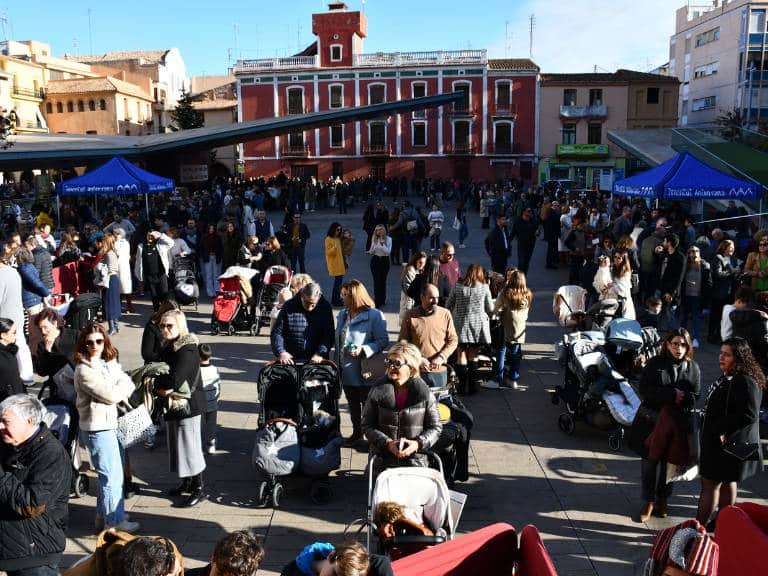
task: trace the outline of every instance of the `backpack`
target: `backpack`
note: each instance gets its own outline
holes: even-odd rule
[[[100,260],[93,269],[92,276],[93,274],[93,283],[95,287],[109,288],[109,278],[110,277],[109,270],[107,264]]]

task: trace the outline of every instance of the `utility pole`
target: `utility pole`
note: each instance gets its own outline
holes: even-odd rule
[[[89,7],[87,11],[88,17],[88,22],[89,44],[89,54],[93,55],[94,53],[93,49],[92,28],[92,11]]]
[[[511,49],[511,43],[513,35],[510,31],[510,22],[506,20],[505,25],[505,57],[508,58],[510,57]]]
[[[8,31],[8,18],[7,11],[3,11],[2,15],[0,15],[0,23],[2,24],[2,28],[3,40],[7,42],[9,40]]]
[[[240,59],[239,48],[239,24],[234,22],[233,26],[234,40],[234,57],[236,61]]]
[[[752,62],[748,71],[749,75],[748,88],[748,106],[746,118],[746,128],[750,130],[752,108],[753,104],[753,80],[754,72],[756,69],[754,62]]]
[[[532,60],[533,56],[534,31],[536,23],[535,14],[531,14],[529,18],[530,27],[529,32],[529,56]]]

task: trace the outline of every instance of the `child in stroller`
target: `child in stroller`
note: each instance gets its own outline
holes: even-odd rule
[[[258,271],[247,268],[236,266],[230,266],[219,278],[219,289],[214,300],[211,324],[211,330],[213,334],[225,333],[231,336],[240,330],[249,331],[254,336],[257,332],[257,323],[254,322],[253,295],[251,280]]]
[[[279,265],[273,265],[266,269],[261,283],[258,288],[254,297],[254,321],[255,331],[254,335],[258,335],[262,325],[269,325],[273,316],[278,307],[280,292],[289,286],[291,278],[291,272],[287,267]]]

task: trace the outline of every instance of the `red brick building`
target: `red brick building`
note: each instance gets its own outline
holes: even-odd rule
[[[243,121],[389,102],[462,90],[466,95],[463,103],[447,107],[349,123],[245,143],[241,148],[247,176],[271,176],[283,171],[291,176],[316,176],[322,180],[337,175],[346,179],[365,176],[418,178],[431,177],[452,177],[482,179],[521,178],[527,181],[535,179],[535,162],[538,154],[537,89],[538,67],[529,59],[488,59],[485,50],[380,53],[364,54],[362,47],[368,30],[365,13],[348,11],[342,2],[329,3],[329,11],[312,15],[312,29],[318,40],[294,57],[238,61],[236,68],[239,121]]]

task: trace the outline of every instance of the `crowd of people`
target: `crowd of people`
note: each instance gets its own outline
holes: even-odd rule
[[[714,520],[717,510],[736,501],[737,484],[763,469],[758,423],[768,361],[768,229],[750,228],[752,219],[737,220],[733,230],[697,228],[681,207],[653,208],[644,201],[550,188],[437,180],[411,183],[404,179],[307,182],[283,177],[269,180],[216,182],[209,190],[154,199],[151,217],[144,218],[139,207],[119,199],[108,203],[99,218],[85,202],[63,205],[55,238],[53,216],[41,205],[25,223],[18,203],[13,203],[0,245],[0,436],[3,442],[1,484],[9,482],[15,489],[0,491],[0,526],[29,536],[1,546],[0,567],[10,574],[56,574],[64,544],[71,469],[67,454],[43,421],[44,407],[26,391],[42,378],[53,390],[71,381],[83,444],[98,478],[95,526],[127,538],[115,574],[177,574],[180,554],[169,540],[132,537],[141,527],[125,513],[124,500],[135,491],[129,459],[117,430],[125,402],[139,394],[152,374],[153,418],[162,413],[171,470],[180,482],[167,493],[177,507],[194,507],[206,497],[203,479],[207,454],[216,453],[216,416],[221,380],[211,361],[214,351],[189,330],[186,317],[175,302],[171,282],[179,259],[190,259],[208,297],[216,296],[219,274],[231,266],[255,269],[258,276],[277,264],[295,272],[271,327],[270,346],[277,362],[288,364],[332,360],[338,365],[353,429],[344,444],[379,452],[386,465],[424,465],[424,452],[439,442],[443,428],[434,392],[454,382],[458,395],[473,395],[484,389],[516,389],[526,376],[521,368],[533,291],[526,280],[539,240],[547,245],[540,262],[548,269],[566,268],[569,283],[584,288],[589,304],[609,299],[619,302],[618,316],[655,327],[663,336],[662,352],[645,367],[638,391],[643,403],[631,430],[632,446],[642,457],[642,522],[654,514],[665,517],[672,488],[665,475],[676,451],[692,451],[686,433],[698,399],[708,389],[701,426],[700,463],[702,486],[697,518],[704,526]],[[336,549],[326,544],[303,551],[286,573],[331,574],[386,573],[386,563],[347,543]],[[139,375],[125,372],[111,338],[120,331],[122,314],[132,314],[135,292],[150,299],[154,310],[142,336]],[[234,533],[217,546],[208,574],[254,574],[264,550],[246,534]],[[57,312],[57,292],[95,292],[101,296],[102,320],[74,331]],[[342,214],[355,202],[365,203],[361,233],[332,221],[321,241],[302,220],[304,213],[322,209]],[[722,374],[712,386],[704,387],[694,355],[704,341],[720,346],[719,364]],[[306,274],[308,246],[321,246],[332,291],[327,299],[318,280]],[[459,256],[471,233],[481,235],[488,260],[472,263]],[[220,567],[240,556],[229,548],[248,551],[255,563],[225,570]],[[370,257],[370,271],[354,269],[351,258],[357,251]],[[490,377],[481,377],[480,356],[495,358]],[[388,294],[389,276],[397,266],[399,294]],[[759,445],[751,454],[732,453],[731,444]],[[481,229],[469,230],[467,212],[478,211]],[[383,308],[397,309],[396,326],[389,326]],[[115,546],[114,536],[104,537],[99,544]],[[446,241],[448,224],[459,240]],[[724,216],[739,215],[734,203]],[[163,567],[154,572],[147,568],[152,561]],[[10,463],[24,461],[23,473]],[[662,421],[670,433],[657,432]],[[365,287],[370,277],[373,297]]]

